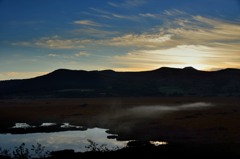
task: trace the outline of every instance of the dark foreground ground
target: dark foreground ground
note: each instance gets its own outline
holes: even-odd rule
[[[66,158],[70,159],[81,158],[91,158],[95,157],[102,158],[122,158],[132,158],[130,157],[137,158],[172,158],[202,158],[227,158],[225,159],[234,158],[239,158],[240,156],[239,149],[237,151],[235,146],[238,146],[236,145],[207,145],[183,144],[185,145],[179,144],[170,144],[172,145],[159,146],[157,147],[148,145],[142,146],[131,147],[125,148],[121,150],[110,152],[98,152],[76,153],[72,152],[74,151],[69,150],[58,152],[52,153],[53,156],[49,158],[51,159]],[[239,144],[238,147],[239,148]]]
[[[52,99],[30,100],[0,100],[0,131],[3,132],[8,128],[12,126],[17,122],[25,122],[29,124],[36,125],[45,122],[55,122],[57,123],[68,122],[74,125],[80,125],[88,128],[93,127],[99,127],[109,129],[109,132],[118,134],[118,140],[137,140],[146,141],[155,140],[166,141],[170,144],[156,147],[148,145],[132,146],[113,152],[103,152],[75,153],[72,151],[63,151],[53,153],[51,158],[87,158],[91,157],[120,158],[127,158],[131,153],[135,156],[139,155],[143,155],[160,158],[172,158],[173,156],[193,158],[208,158],[212,157],[227,158],[239,158],[240,150],[240,99],[229,97],[199,97],[159,98],[148,98],[96,98],[74,99]],[[203,105],[200,107],[194,107],[197,105]]]
[[[173,144],[158,146],[154,146],[149,144],[145,141],[135,141],[134,146],[129,146],[119,150],[113,151],[107,151],[103,152],[99,151],[92,151],[83,153],[79,152],[75,152],[72,150],[63,150],[59,151],[51,152],[49,157],[37,158],[40,159],[68,159],[91,158],[106,158],[104,159],[112,158],[116,159],[129,158],[161,158],[165,159],[172,158],[198,159],[207,158],[216,158],[223,159],[221,158],[232,159],[238,159],[240,156],[239,148],[240,144],[229,144],[231,145],[223,144]],[[0,156],[1,159],[30,159],[24,157],[12,158],[8,156]]]

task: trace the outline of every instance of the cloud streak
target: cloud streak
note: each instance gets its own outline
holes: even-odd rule
[[[75,21],[72,23],[76,24],[90,26],[94,26],[98,27],[103,26],[101,24],[94,22],[90,20],[79,20]]]
[[[137,48],[142,48],[140,47],[149,48],[154,48],[158,47],[166,42],[170,41],[171,39],[171,35],[169,34],[162,35],[160,34],[155,35],[153,34],[138,34],[140,35],[134,34],[127,34],[120,37],[115,37],[110,40],[110,43],[107,42],[106,44],[114,46],[133,46]]]
[[[84,13],[89,15],[103,18],[115,20],[123,20],[134,21],[138,21],[140,20],[140,16],[136,15],[127,15],[119,14],[112,12],[106,11],[101,9],[95,8],[90,8],[90,10],[91,10],[96,13],[90,13],[86,12],[88,13],[84,12]]]
[[[109,36],[113,36],[119,34],[119,32],[115,31],[110,31],[97,29],[89,27],[90,28],[84,28],[76,29],[69,32],[74,35],[79,35],[87,37],[92,37],[107,38]]]
[[[69,55],[63,54],[59,54],[51,53],[46,56],[53,58],[58,58],[71,59],[75,59],[79,57],[84,57],[91,56],[89,55],[91,54],[86,51],[80,51],[80,52],[73,54],[67,54]]]
[[[73,55],[77,56],[75,57],[83,57],[81,56],[85,57],[91,55],[89,53],[85,51],[82,51]]]
[[[37,47],[53,49],[78,49],[86,47],[84,45],[91,42],[91,40],[87,39],[84,40],[80,39],[73,38],[69,39],[65,39],[58,36],[53,36],[51,37],[45,37],[35,40],[34,40],[30,42],[18,42],[12,43],[12,45],[25,46]]]

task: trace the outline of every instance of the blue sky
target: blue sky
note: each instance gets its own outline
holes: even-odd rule
[[[47,73],[59,68],[64,68],[78,70],[97,70],[112,69],[118,71],[133,71],[150,70],[165,66],[181,68],[188,66],[192,66],[201,70],[215,70],[229,67],[236,68],[240,68],[240,0],[234,0],[126,0],[0,0],[0,80],[34,77],[40,75]]]

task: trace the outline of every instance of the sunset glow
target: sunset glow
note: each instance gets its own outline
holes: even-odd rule
[[[172,0],[167,1],[151,0],[121,0],[117,1],[109,0],[103,1],[89,0],[77,1],[79,0],[62,1],[36,1],[2,0],[0,3],[0,18],[1,22],[0,31],[0,80],[23,78],[29,78],[45,74],[59,68],[64,68],[78,70],[99,70],[110,69],[118,71],[136,71],[151,70],[163,67],[173,67],[180,68],[191,66],[201,70],[216,70],[226,68],[240,68],[240,4],[238,0],[213,0],[191,1],[186,0],[182,1]]]

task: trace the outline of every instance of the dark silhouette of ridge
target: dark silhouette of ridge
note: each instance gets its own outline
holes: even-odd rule
[[[116,72],[112,70],[94,71],[59,69],[45,75],[29,79],[16,80],[0,81],[0,98],[59,98],[63,97],[67,98],[80,97],[96,97],[137,96],[240,96],[240,69],[229,68],[217,71],[201,71],[191,67],[186,67],[182,69],[176,68],[162,67],[156,70],[137,72]]]
[[[188,70],[192,70],[196,71],[198,70],[193,67],[189,66],[190,67],[185,67],[182,69]]]

